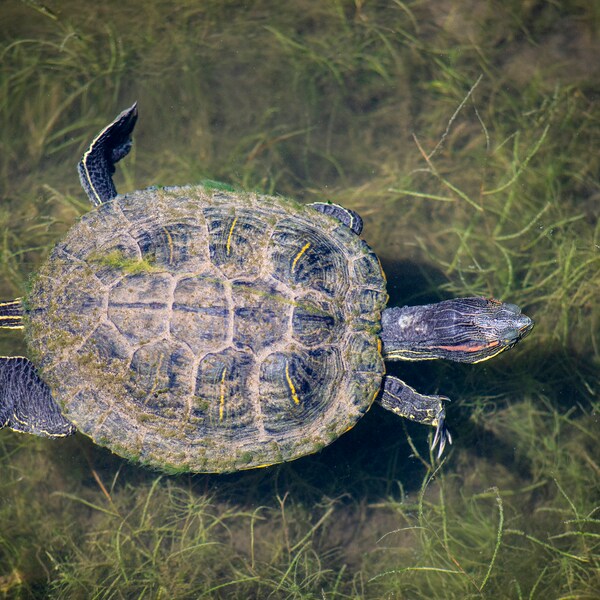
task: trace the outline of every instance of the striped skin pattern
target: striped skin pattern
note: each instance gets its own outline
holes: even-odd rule
[[[18,298],[12,301],[0,302],[0,327],[7,329],[23,329],[22,316],[22,305],[21,298]]]
[[[377,258],[364,241],[337,220],[308,207],[279,198],[190,186],[137,191],[105,203],[83,217],[55,249],[37,277],[26,300],[25,330],[34,359],[67,417],[80,430],[117,453],[151,465],[176,471],[227,472],[290,460],[318,450],[352,427],[368,408],[379,390],[384,370],[378,339],[381,312],[387,300],[384,277]]]
[[[33,365],[26,357],[2,357],[0,372],[0,428],[7,426],[16,431],[24,433],[35,433],[43,437],[55,438],[70,435],[75,431],[73,425],[64,418],[51,398],[49,389],[37,374]],[[25,396],[30,400],[26,405],[20,400]]]

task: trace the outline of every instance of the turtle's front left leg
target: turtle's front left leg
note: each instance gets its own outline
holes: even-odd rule
[[[435,427],[436,431],[432,446],[433,450],[439,443],[438,458],[441,456],[447,443],[452,444],[452,437],[445,425],[445,414],[444,401],[450,401],[447,397],[436,395],[427,395],[421,394],[398,378],[389,375],[384,377],[384,389],[378,401],[380,405],[400,416],[419,423]]]
[[[128,154],[132,145],[131,137],[137,118],[137,102],[122,112],[96,136],[78,164],[78,171],[81,183],[91,202],[95,207],[114,198],[118,194],[111,178],[115,171],[115,164]]]

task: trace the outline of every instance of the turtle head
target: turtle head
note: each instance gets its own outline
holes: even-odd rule
[[[517,305],[508,303],[504,303],[494,300],[481,299],[489,303],[489,311],[483,311],[481,314],[477,314],[474,320],[475,326],[486,333],[489,340],[497,340],[503,351],[511,348],[531,331],[534,325],[532,319],[521,313],[521,309]]]
[[[385,359],[422,360],[441,358],[460,362],[475,363],[486,360],[512,347],[533,329],[533,320],[522,314],[520,308],[515,305],[481,297],[451,299],[430,305],[386,309],[382,316],[382,335],[383,351]]]

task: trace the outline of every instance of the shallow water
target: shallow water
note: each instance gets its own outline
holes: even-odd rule
[[[89,207],[73,168],[92,137],[122,109],[138,99],[140,114],[132,153],[119,165],[115,180],[119,191],[211,179],[307,201],[327,198],[360,212],[365,222],[364,238],[379,255],[389,282],[390,304],[423,303],[453,296],[486,295],[517,303],[537,322],[532,334],[511,351],[479,366],[431,363],[394,364],[388,368],[422,392],[449,395],[448,420],[455,442],[440,464],[428,454],[429,428],[403,422],[375,405],[353,429],[319,453],[287,464],[230,475],[165,475],[131,464],[79,435],[60,441],[36,439],[5,430],[0,431],[0,593],[10,598],[596,598],[599,587],[599,456],[598,437],[600,248],[598,166],[598,10],[578,2],[510,4],[417,2],[182,2],[109,2],[82,12],[76,2],[7,1],[1,9],[0,295],[18,297],[53,245]],[[27,353],[21,334],[2,331],[0,351],[7,356]]]

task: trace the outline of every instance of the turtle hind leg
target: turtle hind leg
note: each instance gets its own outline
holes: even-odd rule
[[[75,427],[62,414],[57,404],[52,397],[49,387],[40,379],[32,363],[24,357],[0,357],[0,428],[7,427],[19,432],[32,434],[45,437],[62,437],[75,433]]]
[[[82,186],[94,206],[98,206],[114,198],[118,194],[111,178],[115,171],[115,164],[129,153],[132,145],[131,136],[137,120],[137,102],[122,112],[96,136],[78,164],[78,172]]]
[[[452,437],[445,425],[445,414],[444,401],[450,401],[447,397],[435,395],[427,395],[421,394],[398,378],[388,375],[384,379],[384,389],[378,400],[380,405],[400,416],[422,424],[430,425],[436,428],[436,432],[432,445],[432,451],[439,443],[438,458],[442,455],[446,444],[452,444]]]

